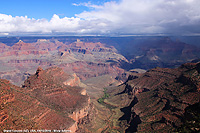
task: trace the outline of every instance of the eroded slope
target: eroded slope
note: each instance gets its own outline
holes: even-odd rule
[[[26,78],[36,70],[38,66],[42,66],[44,68],[48,68],[54,66],[58,66],[64,69],[65,72],[70,73],[75,73],[83,80],[87,79],[91,77],[95,77],[107,74],[117,75],[122,73],[125,71],[119,67],[121,61],[127,62],[126,58],[117,52],[115,48],[111,46],[107,46],[99,42],[83,42],[79,40],[72,43],[66,43],[60,42],[55,39],[48,40],[44,39],[38,39],[36,42],[26,43],[21,40],[13,45],[12,46],[8,46],[2,43],[0,45],[1,50],[0,57],[0,78],[9,80],[13,83],[17,85],[21,85]]]
[[[3,129],[9,130],[14,129],[12,130],[39,129],[46,129],[50,130],[61,129],[70,130],[74,133],[78,128],[78,124],[83,118],[88,116],[89,112],[92,108],[89,97],[86,92],[85,88],[76,87],[80,80],[76,80],[76,78],[71,78],[74,76],[64,73],[62,69],[55,67],[44,70],[42,68],[38,68],[35,74],[29,77],[25,82],[22,88],[15,86],[11,84],[6,80],[0,80],[1,100],[1,131],[5,130]],[[64,84],[70,84],[70,86]],[[75,79],[71,80],[68,79]]]
[[[176,69],[160,68],[151,69],[139,77],[135,76],[130,76],[128,81],[123,84],[117,88],[111,88],[106,92],[111,96],[103,101],[106,103],[118,107],[125,114],[117,119],[126,126],[124,128],[126,132],[151,132],[155,131],[160,132],[166,132],[173,131],[182,125],[184,116],[185,108],[189,106],[199,102],[200,90],[199,91],[200,85],[200,63],[187,63]]]

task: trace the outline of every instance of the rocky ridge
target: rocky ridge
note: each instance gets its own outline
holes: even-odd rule
[[[0,77],[3,79],[7,79],[16,84],[17,85],[21,85],[26,78],[25,73],[33,74],[33,72],[38,66],[42,66],[44,68],[48,68],[54,66],[58,66],[62,68],[65,72],[76,73],[78,77],[82,80],[92,77],[100,75],[109,74],[117,75],[123,73],[124,71],[119,65],[122,60],[127,62],[126,58],[119,54],[115,48],[111,46],[107,46],[99,42],[95,43],[91,42],[83,42],[79,40],[70,44],[66,44],[55,39],[53,40],[42,39],[38,39],[36,42],[26,43],[21,40],[13,45],[12,46],[8,46],[2,43],[1,42],[0,48],[1,46],[0,60],[1,64],[0,65],[1,69],[0,70]],[[95,68],[95,71],[91,70]]]
[[[57,67],[55,67],[44,70],[40,67],[39,67],[34,75],[30,76],[24,83],[23,87],[21,88],[11,84],[8,80],[0,80],[1,100],[1,130],[2,131],[5,129],[15,130],[18,129],[22,130],[27,129],[34,129],[63,130],[70,130],[74,133],[78,128],[78,124],[83,118],[88,117],[89,111],[93,108],[90,104],[90,99],[87,94],[85,89],[77,86],[81,82],[77,77],[70,79],[72,76],[63,72],[63,70]]]
[[[165,68],[156,68],[148,70],[147,72],[141,75],[137,76],[129,76],[128,81],[116,88],[108,88],[107,93],[111,96],[104,100],[105,103],[116,107],[121,109],[120,110],[125,114],[118,118],[119,124],[126,125],[124,128],[124,131],[129,132],[165,132],[174,131],[183,124],[184,113],[186,108],[190,106],[199,102],[200,90],[199,81],[200,77],[200,63],[188,63],[184,64],[178,68],[173,69]]]

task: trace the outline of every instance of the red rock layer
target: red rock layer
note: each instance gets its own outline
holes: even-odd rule
[[[24,86],[28,91],[31,95],[40,99],[50,106],[60,110],[65,110],[66,113],[70,113],[78,109],[80,109],[84,107],[88,104],[88,99],[90,98],[86,95],[81,95],[83,88],[77,87],[73,87],[64,85],[64,81],[65,82],[70,79],[70,75],[66,74],[63,70],[57,67],[53,67],[55,68],[51,68],[44,70],[43,70],[39,67],[35,75],[33,75],[26,80]]]
[[[0,80],[1,99],[0,101],[1,105],[0,112],[1,116],[0,117],[0,122],[1,124],[0,131],[3,132],[3,130],[15,130],[36,129],[34,130],[41,129],[51,129],[49,130],[58,129],[70,129],[70,127],[73,127],[74,122],[75,121],[70,118],[60,114],[60,113],[56,111],[49,108],[41,102],[34,98],[26,94],[25,93],[24,89],[20,88],[9,83],[9,81],[5,80]],[[77,129],[73,130],[74,131]]]
[[[34,75],[30,76],[25,82],[22,88],[12,85],[8,81],[4,80],[0,80],[0,85],[1,95],[0,99],[1,107],[0,115],[1,130],[6,129],[47,129],[52,130],[56,129],[61,130],[63,129],[68,130],[75,132],[78,128],[77,124],[79,120],[87,116],[90,109],[90,101],[89,96],[85,93],[85,89],[78,87],[73,87],[64,85],[64,82],[69,81],[69,79],[74,77],[63,72],[62,69],[56,67],[45,70],[39,67]],[[79,81],[76,76],[74,79]],[[78,83],[77,82],[70,80],[74,83]]]
[[[133,76],[128,78],[130,79],[123,85],[125,88],[122,92],[117,94],[116,96],[123,95],[127,93],[129,97],[134,99],[128,107],[123,108],[125,114],[122,118],[126,119],[128,124],[130,124],[126,131],[129,132],[172,132],[183,123],[181,120],[183,116],[186,107],[194,104],[199,102],[200,91],[199,86],[200,88],[200,63],[187,63],[178,68],[174,69],[162,68],[155,68],[148,71],[139,77],[138,78]]]
[[[126,71],[124,70],[117,65],[113,64],[114,65],[110,64],[98,63],[88,62],[78,61],[76,62],[64,64],[59,65],[59,67],[63,68],[66,71],[72,71],[76,73],[78,77],[82,80],[85,80],[92,77],[95,77],[107,74],[116,75],[114,76],[120,75]]]
[[[101,52],[114,52],[118,51],[112,46],[108,47],[104,46],[106,45],[99,42],[98,43],[86,42],[82,42],[79,40],[77,40],[77,42],[72,43],[68,45],[68,48],[77,49],[84,49],[88,51]]]
[[[2,66],[6,66],[9,70],[18,70],[22,73],[29,72],[35,70],[38,66],[42,66],[44,68],[48,68],[54,66],[58,66],[63,68],[67,72],[76,73],[78,77],[82,80],[84,80],[91,77],[95,77],[99,75],[109,74],[113,74],[117,75],[123,73],[123,70],[119,68],[119,63],[106,62],[108,59],[113,60],[106,57],[106,60],[104,57],[104,51],[106,56],[110,52],[115,53],[114,56],[110,54],[114,60],[118,61],[118,56],[114,47],[109,47],[99,42],[95,43],[89,42],[82,42],[79,40],[76,42],[69,44],[64,44],[56,40],[37,39],[39,40],[34,43],[26,43],[20,40],[20,41],[12,46],[8,46],[4,44],[0,44],[1,51],[0,55],[1,61]],[[0,77],[3,77],[11,81],[17,85],[21,85],[23,81],[18,82],[12,77],[18,77],[18,79],[23,79],[22,74],[18,73],[13,73],[11,76],[8,72],[7,76],[0,75]],[[2,72],[7,72],[4,68]],[[97,53],[94,57],[93,52]],[[119,60],[122,58],[119,54]],[[89,61],[90,57],[92,59],[90,63]]]

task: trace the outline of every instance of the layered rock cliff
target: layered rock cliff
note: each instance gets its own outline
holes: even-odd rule
[[[40,67],[39,67],[34,75],[31,75],[24,83],[23,87],[21,88],[13,85],[6,80],[0,80],[1,100],[1,120],[0,122],[2,125],[0,130],[10,130],[23,129],[21,130],[29,129],[33,129],[38,130],[42,129],[53,130],[71,130],[71,132],[75,132],[78,128],[78,124],[80,120],[89,115],[88,113],[91,109],[90,100],[89,96],[87,94],[85,89],[80,87],[76,86],[80,81],[76,75],[70,75],[65,73],[61,68],[55,67],[44,70]],[[66,81],[70,81],[71,85],[65,85]]]
[[[108,104],[114,105],[121,108],[120,110],[125,114],[118,119],[125,126],[127,123],[127,127],[124,127],[125,131],[128,132],[172,132],[174,131],[183,124],[184,113],[186,108],[190,106],[199,102],[200,95],[200,91],[199,87],[200,83],[200,63],[188,63],[184,64],[178,68],[173,69],[165,68],[156,68],[149,70],[145,73],[139,76],[129,76],[129,80],[117,88],[113,89],[109,89],[107,92],[110,96],[105,102]]]
[[[2,43],[0,45],[1,50],[0,57],[0,77],[9,80],[13,83],[17,85],[22,85],[24,78],[24,73],[32,74],[33,70],[37,69],[38,66],[42,66],[43,68],[47,68],[51,67],[58,66],[63,68],[65,72],[70,73],[75,73],[83,80],[91,77],[95,77],[99,75],[109,74],[116,75],[120,74],[124,72],[124,70],[119,68],[121,61],[127,62],[126,58],[120,54],[119,55],[114,47],[108,46],[99,42],[94,43],[92,42],[83,42],[79,40],[69,44],[61,42],[55,39],[38,39],[36,42],[26,43],[21,40],[19,42],[15,43],[11,46],[8,46]],[[17,78],[19,82],[16,81],[16,76]]]
[[[9,83],[9,81],[5,80],[0,80],[1,94],[1,127],[0,129],[2,133],[4,129],[5,130],[24,130],[29,129],[29,130],[33,129],[36,130],[47,129],[51,130],[58,129],[69,129],[73,131],[77,131],[77,126],[75,121],[68,117],[59,113],[58,111],[51,109],[47,106],[38,100],[25,93],[23,88],[20,88]]]

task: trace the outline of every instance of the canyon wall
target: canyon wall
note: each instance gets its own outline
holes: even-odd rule
[[[101,75],[108,74],[116,75],[120,74],[124,72],[124,70],[120,68],[120,62],[122,61],[127,62],[126,58],[117,52],[117,51],[114,47],[103,44],[99,42],[94,43],[92,42],[83,42],[79,40],[69,44],[57,41],[59,40],[38,39],[36,42],[26,43],[21,40],[13,45],[12,46],[8,46],[2,43],[0,45],[1,49],[0,58],[0,77],[5,78],[9,80],[13,83],[17,85],[22,85],[25,77],[24,73],[33,74],[33,71],[37,69],[40,66],[46,69],[46,68],[58,66],[62,68],[65,72],[70,73],[76,73],[81,80],[85,80],[89,78],[94,77]],[[18,81],[15,80],[17,76]]]
[[[149,70],[143,74],[135,75],[130,75],[127,81],[123,84],[117,87],[108,89],[106,92],[110,97],[103,101],[107,104],[112,105],[116,107],[121,107],[120,110],[124,114],[117,120],[124,124],[128,126],[123,128],[127,132],[175,132],[183,123],[184,113],[186,108],[193,105],[198,103],[200,99],[200,91],[199,86],[200,76],[199,69],[200,63],[186,63],[177,68],[172,69],[168,68],[159,68],[159,67]],[[196,132],[198,128],[193,128],[192,132]]]
[[[23,129],[21,128],[40,130],[40,129],[57,130],[70,130],[74,133],[78,128],[78,124],[80,120],[89,115],[88,113],[91,108],[90,103],[90,99],[86,92],[85,88],[81,88],[76,86],[80,81],[76,75],[72,75],[65,73],[61,68],[55,67],[44,70],[40,67],[39,67],[34,75],[31,75],[24,83],[22,88],[12,85],[9,81],[5,80],[0,80],[1,98],[0,100],[1,104],[1,120],[0,122],[2,125],[0,130],[7,129]],[[68,81],[72,86],[63,84],[64,81]]]

